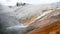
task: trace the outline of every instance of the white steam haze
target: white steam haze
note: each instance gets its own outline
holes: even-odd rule
[[[60,2],[60,0],[0,0],[0,4],[1,3],[5,5],[14,5],[18,2],[27,3],[32,4],[36,4],[34,5],[39,4],[44,4],[49,3]]]

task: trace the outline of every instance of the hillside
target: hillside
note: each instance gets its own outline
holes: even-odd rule
[[[35,14],[36,16],[34,17],[37,17],[41,15],[42,14],[46,11],[50,10],[54,10],[58,8],[60,8],[60,3],[53,3],[51,4],[46,4],[34,5],[28,5],[16,7],[13,8],[15,13],[18,20],[23,23],[30,19],[31,21],[30,17],[31,19]],[[36,15],[37,13],[38,15],[38,16]]]
[[[13,7],[7,7],[3,5],[0,5],[0,21],[2,22],[0,23],[1,24],[1,29],[0,29],[2,33],[4,33],[4,34],[6,33],[9,34],[9,33],[12,33],[12,34],[60,34],[60,3],[58,2],[58,3],[52,3],[52,4],[40,4],[40,5],[31,5],[31,4],[28,4],[23,6],[13,6]],[[6,27],[6,28],[3,27]],[[18,32],[16,33],[16,32]],[[16,18],[17,18],[17,19]],[[5,26],[6,25],[6,26]],[[16,25],[16,26],[15,25]],[[7,29],[6,28],[7,28]],[[11,29],[12,28],[12,29]],[[2,30],[1,29],[2,29]]]
[[[27,33],[28,34],[57,34],[57,32],[60,34],[60,9],[56,9],[56,10],[47,11],[50,13],[44,14],[46,15],[41,17],[43,18],[40,17],[32,22],[30,25],[31,26],[34,28],[37,28]]]

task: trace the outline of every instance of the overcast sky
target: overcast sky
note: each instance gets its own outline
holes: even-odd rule
[[[14,5],[18,2],[20,2],[24,3],[25,1],[25,3],[36,4],[34,5],[39,4],[44,4],[49,3],[60,2],[60,0],[0,0],[0,3],[7,5]]]

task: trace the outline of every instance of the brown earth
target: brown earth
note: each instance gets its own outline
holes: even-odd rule
[[[35,20],[39,15],[40,17],[40,14],[38,13],[36,14],[30,18],[25,21],[24,24],[24,25],[28,25],[32,23],[31,22]]]
[[[43,28],[34,30],[26,34],[57,34],[57,32],[60,33],[60,21],[56,21],[56,22],[50,25]]]
[[[27,33],[28,34],[60,34],[60,15],[59,17],[60,13],[60,9],[56,9],[58,10],[52,10],[52,12],[45,16],[42,16],[44,17],[40,19],[40,18],[31,23],[30,26],[35,27],[33,28],[37,28]]]

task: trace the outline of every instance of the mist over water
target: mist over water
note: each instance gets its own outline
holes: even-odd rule
[[[14,34],[12,33],[17,34],[18,34],[19,31],[21,34],[22,34],[26,32],[27,32],[28,28],[27,30],[27,26],[25,26],[17,20],[13,11],[9,8],[3,5],[0,5],[0,34],[3,34],[1,33],[6,34]]]

